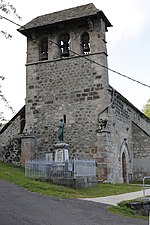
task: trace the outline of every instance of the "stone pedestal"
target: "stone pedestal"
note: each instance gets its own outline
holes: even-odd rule
[[[64,143],[65,142],[62,142],[55,144],[55,160],[54,158],[55,162],[65,162],[63,161],[69,160],[68,148],[68,144]]]

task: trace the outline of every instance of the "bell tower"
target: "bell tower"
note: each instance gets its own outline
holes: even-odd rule
[[[107,18],[102,11],[98,9],[92,4],[88,4],[37,17],[19,29],[20,32],[27,37],[26,89],[26,122],[25,131],[34,138],[33,145],[32,154],[28,154],[29,158],[36,157],[41,157],[47,152],[52,152],[57,140],[56,134],[59,121],[63,118],[64,124],[64,136],[65,142],[69,144],[69,154],[70,158],[76,157],[81,159],[98,158],[99,154],[97,151],[97,120],[99,112],[103,110],[110,102],[110,98],[108,92],[108,86],[107,53],[105,35],[107,28],[112,26]]]

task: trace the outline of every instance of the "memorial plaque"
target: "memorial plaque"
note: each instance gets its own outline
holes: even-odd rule
[[[63,162],[64,160],[63,154],[63,150],[56,150],[55,155],[55,162]]]
[[[46,153],[45,156],[46,162],[53,162],[53,153]]]

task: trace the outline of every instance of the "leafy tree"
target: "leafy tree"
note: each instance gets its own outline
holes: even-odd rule
[[[145,105],[143,107],[142,111],[149,119],[150,117],[150,98]]]
[[[15,15],[18,19],[22,19],[21,18],[17,13],[16,8],[9,2],[4,1],[6,0],[0,0],[0,20],[4,19],[3,15],[6,14],[6,15],[11,14]],[[3,75],[2,77],[0,74],[0,97],[1,101],[3,101],[6,107],[12,111],[14,114],[14,112],[13,108],[9,105],[9,103],[6,98],[3,94],[1,89],[2,85],[2,81],[5,79]],[[1,29],[0,28],[0,32],[6,39],[10,39],[12,36],[8,32]],[[0,113],[0,126],[2,125],[2,121],[5,121],[4,113],[1,110]]]

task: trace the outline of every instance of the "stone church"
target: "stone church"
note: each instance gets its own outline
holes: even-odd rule
[[[113,183],[118,182],[129,182],[136,179],[140,179],[145,175],[150,175],[150,120],[130,102],[113,88],[109,84],[108,75],[107,52],[105,34],[112,26],[104,13],[92,4],[88,4],[40,16],[39,16],[17,30],[27,37],[26,87],[26,104],[15,116],[9,123],[4,126],[0,132],[0,156],[2,161],[18,164],[24,164],[26,159],[43,159],[46,153],[54,152],[54,146],[57,142],[57,130],[60,119],[63,119],[64,125],[64,141],[69,145],[69,157],[80,159],[95,159],[97,168],[97,180],[106,180]]]

